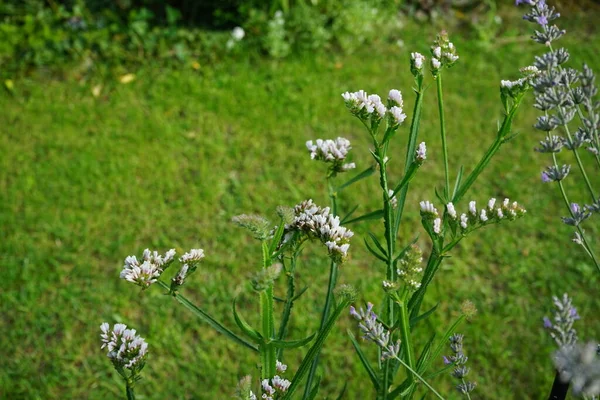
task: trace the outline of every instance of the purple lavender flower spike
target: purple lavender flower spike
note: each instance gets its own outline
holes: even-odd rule
[[[548,24],[548,20],[546,16],[542,15],[541,15],[537,17],[536,20],[539,25],[544,26]]]

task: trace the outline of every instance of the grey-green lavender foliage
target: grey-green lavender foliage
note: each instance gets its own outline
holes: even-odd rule
[[[562,218],[562,222],[575,228],[573,242],[581,246],[600,273],[600,263],[594,251],[595,246],[585,231],[582,222],[600,212],[600,197],[598,197],[598,188],[594,188],[588,175],[597,174],[600,167],[600,103],[597,98],[598,90],[595,80],[595,74],[585,63],[580,70],[566,65],[571,56],[566,48],[554,48],[554,42],[564,35],[565,31],[552,23],[561,16],[555,9],[547,4],[545,0],[516,0],[517,5],[523,4],[530,6],[523,18],[537,25],[532,39],[536,42],[542,44],[549,50],[545,53],[536,57],[532,67],[527,67],[533,77],[530,83],[534,90],[535,96],[534,107],[542,112],[534,126],[538,130],[544,132],[544,136],[535,150],[549,155],[549,164],[541,174],[542,181],[556,184],[563,198],[567,215]],[[586,188],[586,197],[577,201],[572,201],[565,188],[562,181],[567,178],[575,180]],[[576,167],[559,162],[559,155],[563,151],[572,153],[576,162]],[[506,88],[514,83],[508,82]]]

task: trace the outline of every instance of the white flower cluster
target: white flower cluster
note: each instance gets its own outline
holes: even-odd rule
[[[371,118],[378,122],[386,116],[390,116],[390,122],[394,125],[399,125],[403,123],[407,116],[403,112],[403,100],[401,92],[395,89],[391,89],[388,95],[388,102],[389,110],[382,101],[380,96],[376,94],[369,95],[363,89],[356,92],[346,92],[342,94],[344,100],[346,105],[352,113],[362,119],[366,119]]]
[[[326,245],[332,258],[337,261],[343,261],[347,255],[348,250],[350,245],[349,240],[355,233],[340,225],[340,218],[331,214],[329,207],[322,208],[314,204],[312,200],[306,200],[294,207],[294,219],[291,224],[285,226],[286,233],[283,242],[288,242],[295,232],[301,232],[305,234],[310,238],[316,238]]]
[[[147,249],[143,252],[141,264],[135,256],[129,256],[125,259],[123,268],[120,274],[120,278],[141,286],[142,288],[146,288],[156,281],[173,260],[176,252],[174,248],[170,250],[163,256],[159,255],[157,251],[151,251]]]
[[[205,255],[203,249],[192,249],[180,257],[179,260],[182,265],[176,276],[172,279],[172,283],[171,290],[176,290],[176,288],[183,285],[187,276],[196,270],[198,263],[204,259]]]
[[[314,142],[310,140],[306,142],[306,146],[310,153],[311,159],[320,160],[333,163],[333,169],[339,172],[347,171],[356,167],[354,163],[349,163],[343,164],[351,147],[350,141],[339,136],[337,139],[333,140],[328,139],[326,140],[318,139]]]
[[[431,217],[438,217],[439,215],[438,211],[437,210],[431,202],[427,201],[421,201],[420,204],[421,215]]]
[[[511,202],[507,197],[500,206],[496,207],[496,198],[491,198],[488,202],[487,207],[478,210],[475,201],[469,201],[468,213],[462,213],[458,219],[452,203],[448,203],[446,206],[450,220],[458,222],[462,231],[465,232],[471,227],[473,228],[485,225],[492,222],[498,222],[506,219],[513,220],[524,215],[527,211],[516,202]]]
[[[101,324],[101,331],[102,349],[107,348],[108,352],[107,355],[115,367],[123,367],[132,370],[139,370],[143,367],[148,351],[148,345],[143,338],[136,334],[136,329],[128,329],[125,324],[116,323],[111,331],[109,324],[105,322]]]
[[[286,393],[291,383],[289,380],[283,378],[276,374],[273,378],[269,379],[264,379],[261,381],[261,385],[263,393],[261,398],[265,400],[274,400],[275,398],[279,398],[282,394]],[[287,369],[287,365],[284,364],[277,360],[276,368],[279,373],[284,373]]]
[[[528,66],[520,69],[520,73],[524,76],[519,79],[513,81],[509,80],[501,80],[501,90],[512,97],[513,97],[520,92],[528,88],[536,76],[537,76],[541,73],[538,68],[534,66]]]

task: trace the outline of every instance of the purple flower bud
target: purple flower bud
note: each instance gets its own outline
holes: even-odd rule
[[[448,365],[452,363],[446,356],[443,356],[443,361],[445,365]]]
[[[570,315],[573,319],[574,320],[579,320],[580,318],[575,307],[571,307],[570,311]]]
[[[519,6],[521,4],[533,5],[532,1],[530,0],[516,0],[515,3],[516,6]]]
[[[578,214],[580,211],[580,206],[576,203],[571,203],[570,208],[573,214]]]
[[[541,178],[542,182],[547,183],[547,182],[551,182],[552,180],[544,170],[541,174]]]
[[[545,316],[544,318],[543,316],[543,324],[546,329],[552,328],[552,324],[549,318]]]
[[[546,16],[545,15],[541,15],[537,17],[536,16],[536,20],[539,25],[544,26],[548,24],[548,20]]]
[[[362,319],[360,315],[356,310],[354,306],[351,306],[350,309],[350,315],[354,317],[355,319],[360,320]]]

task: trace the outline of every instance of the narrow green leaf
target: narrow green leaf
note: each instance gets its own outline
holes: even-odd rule
[[[454,199],[455,196],[459,188],[461,183],[464,170],[464,166],[461,165],[461,167],[459,169],[456,181],[454,187],[453,193],[451,198]]]
[[[316,397],[319,391],[321,379],[321,376],[318,376],[315,383],[312,388],[310,392],[305,396],[303,400],[314,400]]]
[[[345,226],[346,225],[357,222],[369,220],[381,219],[384,216],[382,208],[381,210],[377,210],[363,215],[349,220],[345,222]]]
[[[403,249],[399,254],[394,260],[394,263],[398,262],[405,254],[408,249],[418,241],[419,235],[417,235],[407,246],[403,248]]]
[[[339,395],[336,400],[341,400],[343,397],[346,391],[347,387],[347,382],[345,382],[343,387]]]
[[[310,368],[312,361],[319,353],[327,338],[334,326],[341,313],[349,306],[351,300],[347,299],[339,304],[332,313],[324,327],[320,330],[316,339],[303,360],[295,374],[287,391],[281,400],[287,400],[291,399],[296,390],[300,385],[302,380]]]
[[[387,258],[383,255],[379,254],[374,248],[372,248],[367,239],[368,238],[364,238],[364,241],[367,248],[371,254],[380,260],[387,263]]]
[[[377,238],[372,232],[367,232],[368,236],[370,237],[373,242],[381,252],[383,255],[387,257],[388,255],[386,251]]]
[[[177,292],[174,296],[176,300],[200,319],[208,324],[214,329],[229,339],[239,344],[255,351],[258,351],[258,347],[242,338],[224,326],[204,311],[193,304],[187,298]],[[159,279],[158,284],[167,290],[171,289],[168,285]]]
[[[353,334],[348,330],[347,332],[349,337],[360,360],[364,368],[368,374],[374,387],[376,391],[380,391],[380,384],[376,374],[374,370],[370,364],[355,338]]]
[[[414,380],[412,383],[409,379],[405,379],[401,384],[389,393],[388,398],[391,400],[397,398],[398,396],[401,398],[405,397],[412,389],[415,383]]]
[[[292,299],[292,301],[296,301],[299,298],[307,291],[309,287],[307,286],[302,289],[301,289],[299,293],[295,295]]]
[[[436,310],[439,305],[439,303],[436,304],[436,305],[429,310],[418,316],[410,320],[410,325],[412,329],[413,327],[420,321],[427,318]]]
[[[271,341],[271,342],[275,347],[280,348],[284,348],[288,349],[293,348],[298,348],[303,346],[310,342],[315,336],[315,334],[313,334],[308,337],[303,339],[297,340],[278,340],[276,339]]]
[[[354,212],[358,209],[359,205],[355,205],[343,218],[341,218],[340,224],[343,225],[345,224],[347,220],[351,217]]]
[[[273,237],[273,238],[269,247],[269,256],[271,256],[276,252],[279,245],[284,232],[285,225],[281,219],[278,227]]]
[[[256,342],[260,343],[262,341],[262,337],[260,333],[249,325],[238,313],[236,308],[236,304],[237,298],[233,300],[232,308],[235,322],[242,331],[248,336]]]
[[[336,191],[340,191],[345,188],[359,181],[372,175],[377,169],[375,165],[371,166],[352,178],[343,184],[336,188]]]
[[[424,347],[418,360],[417,361],[416,365],[416,369],[420,374],[424,373],[428,364],[430,353],[431,355],[431,348],[433,344],[434,339],[435,341],[436,334],[434,333]]]

